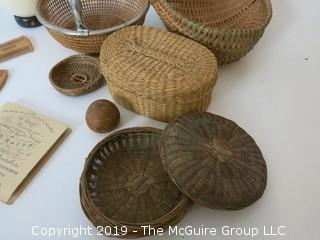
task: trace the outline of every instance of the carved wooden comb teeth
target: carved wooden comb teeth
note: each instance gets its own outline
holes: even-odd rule
[[[23,36],[20,37],[12,40],[11,40],[2,44],[0,44],[0,63],[7,60],[14,58],[33,51],[33,47],[30,41],[27,37]]]

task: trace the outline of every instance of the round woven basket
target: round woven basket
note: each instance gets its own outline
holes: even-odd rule
[[[272,9],[270,0],[176,0],[150,0],[162,19],[168,30],[181,34],[194,40],[204,45],[214,52],[218,60],[219,64],[226,64],[238,60],[250,51],[262,36],[272,17]]]
[[[143,230],[140,226],[151,226],[155,228],[161,228],[166,229],[180,221],[192,205],[192,202],[181,194],[178,189],[172,182],[164,170],[161,163],[159,152],[159,144],[160,136],[162,131],[154,128],[131,128],[117,132],[106,138],[95,147],[87,158],[80,182],[80,196],[83,209],[88,218],[95,226],[110,227],[114,236],[117,233],[116,228],[120,237],[139,237],[144,236]],[[124,236],[120,230],[122,226],[126,226],[127,232]]]
[[[72,96],[77,96],[89,93],[97,89],[103,85],[105,81],[99,67],[99,62],[96,58],[81,54],[69,57],[56,64],[50,71],[49,76],[50,81],[54,88],[60,92],[65,95]]]
[[[181,116],[174,121],[168,124],[161,137],[160,151],[161,157],[164,167],[175,184],[184,194],[197,203],[209,208],[235,210],[246,207],[254,203],[263,195],[267,182],[267,170],[266,163],[260,150],[252,137],[248,135],[245,131],[232,121],[219,116],[208,113],[188,113]]]
[[[207,48],[191,40],[173,33],[154,28],[138,26],[135,26],[118,31],[106,39],[101,49],[100,59],[101,69],[108,82],[109,89],[114,99],[123,106],[130,110],[161,121],[169,121],[174,119],[183,113],[190,112],[198,112],[205,111],[208,107],[211,101],[213,88],[216,82],[218,74],[216,57]]]
[[[60,43],[67,48],[69,48],[82,53],[99,53],[103,41],[113,32],[128,26],[135,25],[142,25],[144,22],[146,14],[149,8],[149,2],[146,0],[125,0],[121,1],[105,0],[94,1],[92,0],[80,0],[82,8],[81,10],[85,26],[87,27],[87,31],[83,32],[77,30],[76,24],[69,0],[39,0],[37,7],[37,16],[39,20],[47,29],[52,36]]]

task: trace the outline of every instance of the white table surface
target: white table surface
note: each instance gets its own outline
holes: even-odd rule
[[[189,225],[196,227],[216,227],[218,232],[217,236],[171,236],[172,239],[253,239],[246,236],[223,237],[220,231],[223,226],[241,227],[286,226],[286,236],[263,237],[262,231],[256,239],[320,240],[319,220],[320,210],[320,152],[319,147],[320,126],[320,2],[316,0],[273,0],[274,16],[264,36],[252,52],[240,61],[220,68],[220,76],[209,111],[234,120],[254,137],[263,152],[268,165],[268,187],[262,199],[254,205],[246,209],[233,212],[210,210],[196,205],[179,225],[180,228]],[[53,89],[48,80],[48,72],[53,65],[74,52],[61,46],[50,37],[43,27],[30,30],[18,27],[8,13],[0,9],[0,43],[24,34],[33,41],[35,52],[0,64],[0,69],[9,69],[10,75],[7,83],[0,93],[0,105],[10,101],[21,103],[34,110],[65,122],[72,128],[73,132],[40,171],[14,204],[10,206],[0,203],[0,240],[14,240],[49,239],[44,236],[32,236],[32,227],[50,228],[92,226],[83,213],[79,201],[78,185],[85,158],[95,144],[105,136],[90,132],[85,124],[84,117],[88,105],[95,100],[103,98],[112,99],[106,87],[83,97],[65,97]],[[150,126],[163,128],[165,124],[134,114],[120,107],[122,118],[119,129],[137,126]],[[145,25],[163,26],[154,10],[150,8]],[[106,239],[95,235],[75,238],[65,235],[60,237],[56,236],[50,239]],[[168,239],[167,235],[154,237],[152,239]]]

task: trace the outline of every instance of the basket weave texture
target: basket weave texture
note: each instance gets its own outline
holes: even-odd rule
[[[180,221],[192,205],[191,201],[180,193],[178,189],[172,182],[164,170],[161,163],[159,151],[159,141],[162,130],[151,128],[133,128],[119,131],[106,138],[95,147],[87,158],[80,182],[80,196],[83,209],[88,218],[95,226],[112,227],[114,235],[115,233],[115,227],[127,226],[128,232],[124,237],[139,237],[143,236],[143,229],[140,227],[149,225],[153,227],[166,229]]]
[[[141,17],[131,24],[125,24],[140,14],[145,10],[144,8],[146,0],[125,0],[121,1],[107,0],[101,0],[97,1],[91,0],[81,0],[82,6],[83,7],[82,12],[85,24],[89,31],[92,30],[99,30],[111,28],[122,24],[131,25],[141,25],[144,23],[146,11]],[[49,23],[60,28],[70,30],[76,30],[76,26],[73,14],[68,0],[39,0],[38,7],[38,11],[40,15],[44,20],[43,25],[47,26]],[[69,48],[81,53],[99,53],[103,41],[113,32],[109,32],[100,35],[86,36],[77,36],[66,34],[51,28],[47,28],[52,37],[67,48]]]
[[[209,208],[236,210],[249,206],[258,200],[263,194],[266,187],[267,179],[267,170],[266,163],[259,148],[253,139],[241,128],[235,123],[222,117],[208,113],[189,113],[181,116],[173,122],[169,123],[161,137],[160,152],[163,164],[170,177],[184,194],[197,203]]]
[[[217,57],[219,64],[226,64],[238,60],[249,52],[259,40],[263,34],[272,17],[272,8],[270,0],[150,0],[168,29],[169,30],[180,34],[190,38],[204,45],[214,52]]]
[[[89,93],[97,89],[103,85],[105,81],[99,67],[99,62],[96,58],[81,54],[69,57],[56,64],[50,71],[49,76],[50,81],[54,88],[60,92],[65,95],[72,96],[77,96]]]
[[[208,107],[211,101],[213,88],[216,82],[218,73],[216,57],[207,48],[193,41],[179,35],[154,28],[138,26],[135,26],[118,31],[107,38],[102,47],[100,57],[101,70],[108,82],[109,89],[114,99],[126,108],[130,110],[161,121],[169,121],[174,119],[182,113],[191,112],[198,112],[205,111]]]

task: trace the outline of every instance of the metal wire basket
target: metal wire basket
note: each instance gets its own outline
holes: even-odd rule
[[[148,0],[126,0],[122,1],[106,0],[56,0],[39,0],[37,7],[37,16],[39,20],[47,29],[54,39],[66,47],[82,53],[99,53],[101,45],[108,35],[122,28],[133,25],[143,25],[145,17],[150,5]]]

